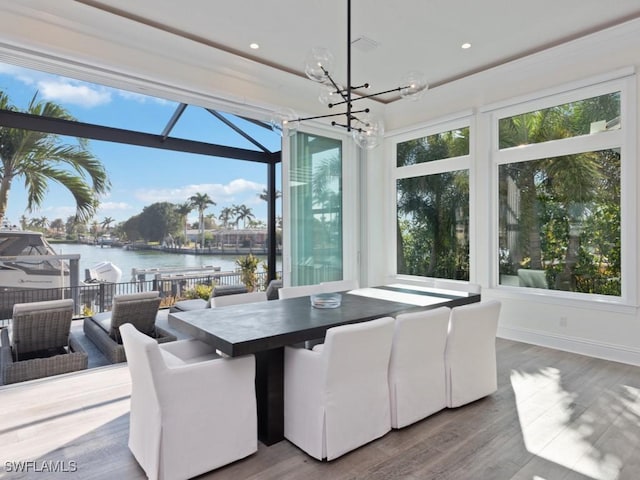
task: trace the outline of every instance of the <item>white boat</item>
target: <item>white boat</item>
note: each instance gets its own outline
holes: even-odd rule
[[[56,288],[70,287],[70,277],[69,260],[79,260],[79,255],[57,255],[53,249],[40,232],[5,229],[0,231],[0,290]],[[119,268],[109,262],[102,262],[89,269],[91,282],[101,281],[118,283],[122,273]],[[78,281],[79,286],[85,282]]]

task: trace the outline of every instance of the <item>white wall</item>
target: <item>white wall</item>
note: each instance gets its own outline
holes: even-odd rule
[[[510,291],[491,285],[491,228],[488,220],[491,214],[489,184],[490,162],[486,126],[479,123],[478,140],[473,151],[475,174],[476,225],[471,259],[475,264],[471,280],[483,286],[483,298],[497,298],[503,302],[499,331],[499,336],[629,363],[640,365],[640,321],[637,305],[612,305],[605,302],[573,301]],[[386,120],[388,136],[466,110],[478,112],[488,107],[567,85],[577,85],[587,79],[610,76],[613,71],[638,69],[640,62],[640,21],[634,21],[443,86],[430,91],[417,103],[397,102],[387,107]],[[367,174],[368,210],[368,228],[365,258],[369,265],[367,284],[378,284],[386,281],[392,272],[379,259],[379,252],[392,252],[393,217],[388,212],[388,201],[393,199],[393,185],[389,180],[394,157],[388,146],[369,154]],[[635,134],[636,151],[640,151],[640,136]],[[640,209],[635,197],[635,212]],[[632,268],[639,269],[636,261]]]

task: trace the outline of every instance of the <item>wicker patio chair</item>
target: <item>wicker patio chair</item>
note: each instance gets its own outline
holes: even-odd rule
[[[3,328],[0,334],[0,367],[2,384],[9,384],[86,369],[88,365],[88,356],[75,336],[69,332],[73,314],[73,300],[67,299],[18,304],[14,304],[11,328]]]
[[[160,302],[159,291],[114,296],[113,305],[111,312],[103,312],[84,319],[83,328],[85,334],[97,347],[111,363],[119,363],[127,361],[119,330],[120,325],[127,323],[133,324],[137,330],[155,339],[160,343],[175,341],[178,337],[155,325],[156,318]]]

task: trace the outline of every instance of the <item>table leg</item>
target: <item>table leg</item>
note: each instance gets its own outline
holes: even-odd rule
[[[266,445],[272,445],[284,439],[284,347],[256,353],[256,378],[255,382],[257,402],[258,434],[259,440]]]

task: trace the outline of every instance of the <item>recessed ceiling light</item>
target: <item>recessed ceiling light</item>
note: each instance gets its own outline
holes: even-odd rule
[[[255,43],[251,43],[250,46],[250,48],[256,50],[254,49],[258,49],[260,48],[259,44]]]
[[[471,47],[471,43],[463,43],[461,46],[462,49],[469,49]]]

